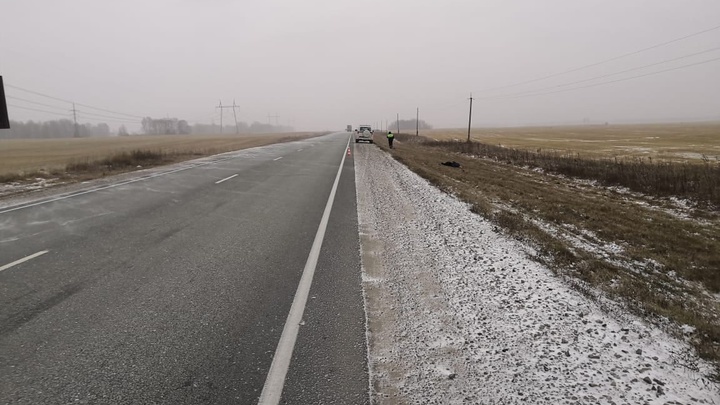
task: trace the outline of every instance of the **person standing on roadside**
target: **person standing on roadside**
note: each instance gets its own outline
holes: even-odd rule
[[[391,149],[393,148],[393,144],[394,136],[392,132],[390,131],[388,131],[387,137],[389,145],[390,150]]]

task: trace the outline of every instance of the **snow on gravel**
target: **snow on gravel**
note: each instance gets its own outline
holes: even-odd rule
[[[514,404],[625,404],[720,403],[720,393],[703,378],[711,367],[693,355],[690,347],[632,316],[622,313],[619,307],[610,314],[563,282],[545,267],[527,258],[525,246],[495,231],[488,221],[470,212],[467,205],[438,190],[372,145],[359,145],[354,153],[363,264],[363,284],[366,296],[371,384],[375,404]]]

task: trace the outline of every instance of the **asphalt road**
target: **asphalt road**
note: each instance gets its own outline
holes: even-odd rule
[[[129,179],[95,185],[78,193],[52,196],[29,204],[0,208],[0,313],[0,404],[121,404],[250,404],[257,403],[350,136],[342,132],[318,138],[236,152],[134,175]],[[346,155],[305,310],[283,390],[282,404],[360,404],[369,403],[364,313],[361,285],[353,156]],[[7,266],[28,256],[25,262]]]

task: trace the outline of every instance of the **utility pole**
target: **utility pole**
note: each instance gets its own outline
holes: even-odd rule
[[[419,136],[419,107],[417,107],[416,112],[416,136]]]
[[[398,135],[400,133],[399,120],[399,113],[397,113],[396,122],[397,131]]]
[[[272,125],[272,121],[270,120],[274,119],[275,121],[275,125],[278,126],[279,118],[281,118],[277,115],[268,115],[268,124],[271,125]]]
[[[470,142],[470,136],[472,117],[472,103],[473,101],[472,92],[469,99],[470,101],[469,118],[468,129],[468,133],[467,142]]]
[[[224,133],[223,132],[223,108],[221,100],[220,99],[219,104],[216,108],[219,108],[220,110],[220,134]]]
[[[233,101],[233,106],[232,106],[234,118],[236,129],[236,134],[239,134],[239,130],[236,113],[236,110],[235,110],[237,106],[236,107],[235,98]]]
[[[73,104],[73,110],[72,108],[74,123],[74,137],[77,138],[80,136],[79,133],[79,129],[77,121],[77,116],[76,112],[77,112],[74,101]]]

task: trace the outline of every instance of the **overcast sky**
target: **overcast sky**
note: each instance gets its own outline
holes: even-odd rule
[[[467,125],[468,96],[474,95],[474,126],[581,122],[720,119],[720,61],[679,68],[720,57],[719,29],[587,69],[517,86],[490,90],[585,66],[720,26],[720,0],[321,0],[0,0],[0,72],[6,84],[77,102],[137,116],[175,117],[193,122],[220,122],[215,105],[238,103],[240,120],[267,122],[270,114],[300,130],[344,128],[345,124],[369,123],[414,117],[416,106],[425,120],[436,127],[461,127]],[[61,118],[55,115],[13,107],[18,106],[67,114],[71,105],[6,87],[12,120]],[[678,67],[675,71],[599,86],[564,92],[555,92]],[[689,57],[595,80],[586,80],[697,53]],[[47,105],[30,104],[19,97]],[[536,90],[544,95],[527,96]],[[108,121],[114,129],[120,122]]]

